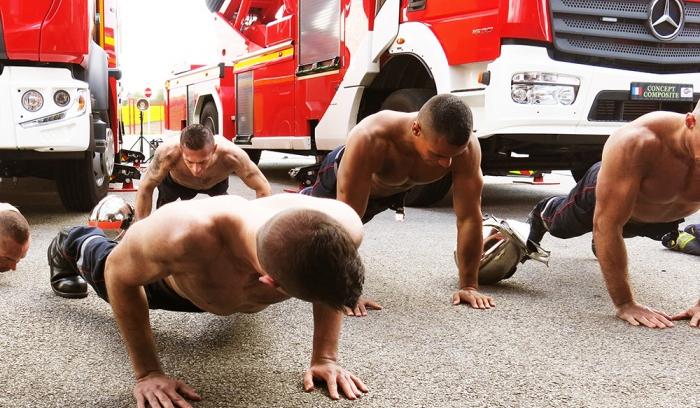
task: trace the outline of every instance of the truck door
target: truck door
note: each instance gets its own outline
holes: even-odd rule
[[[237,60],[234,65],[236,92],[236,143],[248,143],[253,136],[262,148],[291,148],[287,146],[274,146],[260,140],[263,138],[276,136],[287,137],[295,135],[294,122],[294,74],[295,70],[294,57],[294,47],[292,39],[294,16],[287,5],[282,4],[272,19],[264,12],[257,13],[253,7],[247,19],[249,26],[241,29],[243,33],[255,31],[261,34],[255,36],[264,39],[264,48]]]

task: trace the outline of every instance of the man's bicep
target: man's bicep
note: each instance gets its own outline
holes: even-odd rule
[[[150,188],[154,188],[164,180],[172,167],[167,155],[162,151],[156,150],[152,160],[144,176],[139,185]]]
[[[601,166],[596,185],[596,202],[594,220],[595,222],[602,221],[616,225],[624,225],[630,218],[632,214],[639,190],[641,181],[635,169],[627,168],[618,164],[608,165],[605,163]]]

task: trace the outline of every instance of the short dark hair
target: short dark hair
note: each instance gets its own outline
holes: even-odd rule
[[[199,150],[208,145],[214,145],[214,138],[212,132],[207,128],[201,124],[192,124],[183,129],[180,136],[180,144],[192,150]]]
[[[27,220],[18,211],[10,210],[0,210],[0,236],[7,236],[11,238],[19,244],[23,244],[27,242],[29,238],[29,226]]]
[[[256,240],[258,258],[264,270],[279,283],[280,287],[292,295],[311,302],[321,302],[335,309],[342,309],[343,306],[354,307],[359,299],[364,281],[364,267],[358,252],[357,246],[348,233],[338,222],[326,214],[315,210],[301,209],[290,209],[281,212],[266,222],[258,233]]]
[[[454,146],[460,146],[467,143],[471,134],[473,126],[473,119],[471,111],[469,107],[457,97],[451,94],[440,94],[433,97],[426,102],[420,110],[418,118],[423,126],[427,126],[435,132],[438,136],[445,137],[448,143]]]

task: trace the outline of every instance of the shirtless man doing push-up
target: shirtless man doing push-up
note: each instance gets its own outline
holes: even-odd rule
[[[193,124],[182,130],[179,141],[167,142],[159,146],[148,169],[139,185],[136,201],[136,219],[143,219],[151,213],[153,193],[158,188],[157,208],[178,199],[185,200],[192,199],[198,194],[205,194],[211,196],[226,195],[229,185],[229,175],[235,173],[250,188],[256,191],[256,198],[264,197],[271,194],[271,188],[267,180],[259,169],[249,158],[245,151],[221,136],[214,136],[207,128],[200,124]]]
[[[304,375],[304,389],[313,390],[313,378],[325,380],[332,399],[339,399],[338,387],[350,400],[361,396],[367,389],[360,379],[337,364],[337,350],[343,315],[341,310],[343,306],[356,304],[363,286],[364,269],[357,250],[362,238],[362,223],[351,207],[337,201],[287,194],[283,194],[250,201],[234,196],[219,197],[169,204],[147,218],[132,225],[119,243],[107,239],[100,229],[89,227],[77,227],[61,231],[54,240],[48,258],[53,275],[56,270],[67,270],[80,275],[91,285],[99,296],[110,303],[135,371],[136,383],[133,391],[139,407],[191,407],[184,398],[196,400],[200,398],[191,387],[166,375],[160,366],[149,321],[148,308],[190,312],[207,312],[219,315],[259,312],[272,304],[294,297],[313,303],[314,329],[311,365]]]
[[[418,112],[405,113],[385,110],[369,116],[356,125],[348,136],[347,144],[334,150],[324,158],[315,185],[301,192],[318,197],[335,198],[350,205],[366,222],[379,213],[390,208],[402,207],[405,194],[414,186],[434,182],[448,175],[452,176],[453,204],[457,220],[457,258],[459,273],[459,288],[452,296],[452,304],[467,303],[473,308],[488,309],[494,306],[493,299],[478,292],[478,272],[483,243],[482,228],[481,199],[483,180],[481,169],[481,154],[479,142],[472,132],[473,123],[470,109],[456,96],[448,94],[433,96]],[[366,315],[366,307],[381,308],[374,302],[365,298],[349,314],[357,316]]]
[[[568,195],[548,198],[538,203],[530,214],[530,240],[539,243],[546,231],[558,238],[576,237],[592,231],[595,250],[609,294],[615,306],[617,316],[631,324],[657,328],[671,327],[673,318],[661,311],[646,307],[635,302],[628,278],[628,263],[624,237],[643,236],[658,240],[668,233],[676,233],[682,219],[695,213],[700,209],[700,128],[697,123],[700,118],[700,103],[693,112],[684,115],[670,112],[652,112],[641,117],[614,132],[604,146],[602,162],[593,165]],[[699,311],[697,307],[673,317],[678,319],[696,316]],[[698,327],[698,316],[690,322]]]

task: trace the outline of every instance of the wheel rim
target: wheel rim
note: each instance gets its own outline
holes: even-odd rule
[[[105,149],[104,153],[94,152],[93,155],[93,171],[96,185],[101,187],[105,183],[112,173],[114,168],[115,153],[114,150],[114,136],[111,128],[107,128],[106,132]]]

